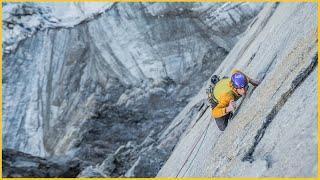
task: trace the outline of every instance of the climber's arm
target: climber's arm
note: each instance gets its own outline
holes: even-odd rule
[[[251,83],[254,87],[255,85],[255,87],[259,85],[261,83],[257,80],[256,80],[249,78],[249,83]]]
[[[212,116],[215,118],[219,118],[223,116],[224,116],[229,113],[226,108],[227,108],[231,100],[233,100],[233,97],[229,96],[231,95],[226,94],[224,95],[220,98],[219,102],[216,107],[212,109]]]

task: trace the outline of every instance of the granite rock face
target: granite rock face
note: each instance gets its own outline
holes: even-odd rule
[[[4,20],[3,77],[3,147],[45,158],[49,160],[60,156],[79,160],[83,171],[78,176],[117,177],[121,176],[132,177],[146,177],[155,176],[177,141],[167,141],[167,126],[188,103],[193,95],[197,93],[211,74],[220,64],[264,5],[265,4],[231,3],[110,3],[105,5],[97,4],[98,10],[90,14],[80,13],[89,6],[71,6],[79,9],[79,18],[70,19],[58,17],[57,12],[34,3],[15,4],[5,3]],[[184,131],[175,131],[177,138]]]
[[[12,149],[7,149],[2,151],[3,155],[2,160],[3,158],[3,176],[6,177],[64,177],[76,177],[80,173],[81,169],[80,161],[75,159],[71,161],[66,161],[62,162],[62,161],[57,162],[34,156],[24,153],[16,151]]]
[[[224,132],[220,132],[211,116],[211,109],[202,102],[205,97],[205,86],[200,91],[180,113],[169,127],[167,133],[164,137],[163,146],[168,145],[164,142],[179,141],[170,157],[159,172],[157,177],[316,177],[318,173],[317,150],[317,119],[318,115],[317,108],[318,104],[317,95],[318,54],[317,49],[317,3],[277,3],[266,5],[249,27],[242,38],[234,47],[220,66],[214,73],[221,76],[230,75],[231,69],[240,69],[251,77],[262,81],[257,88],[250,87],[248,94],[237,102],[238,109]],[[180,138],[175,134],[185,128],[183,135]],[[202,103],[200,107],[197,112],[195,106]],[[195,110],[198,115],[193,115]],[[185,120],[191,123],[185,124]]]

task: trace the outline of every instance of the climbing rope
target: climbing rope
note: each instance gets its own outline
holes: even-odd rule
[[[203,137],[199,147],[196,153],[195,154],[195,155],[191,161],[190,165],[189,166],[183,175],[183,177],[184,177],[186,173],[187,173],[191,166],[199,151],[203,144],[203,142],[206,137],[208,129],[210,122],[210,120],[206,129]]]
[[[197,140],[196,142],[195,140],[195,145],[194,143],[190,152],[187,157],[187,158],[184,162],[180,169],[179,170],[177,175],[175,176],[178,177],[183,168],[188,161],[191,155],[195,149],[195,148],[198,144],[199,143],[201,138],[204,137],[201,142],[201,144],[202,144],[204,140],[207,133],[208,128],[210,124],[210,119],[205,129]]]

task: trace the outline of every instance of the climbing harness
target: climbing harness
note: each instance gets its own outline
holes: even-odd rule
[[[218,102],[218,100],[214,97],[213,93],[215,85],[220,81],[220,77],[217,75],[212,75],[210,79],[210,84],[208,88],[206,89],[207,99],[210,104],[211,105]]]

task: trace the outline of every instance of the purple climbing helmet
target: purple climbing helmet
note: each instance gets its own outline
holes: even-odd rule
[[[244,74],[238,72],[238,73],[233,74],[231,77],[232,86],[237,89],[246,88],[247,88],[248,84],[247,79]]]

